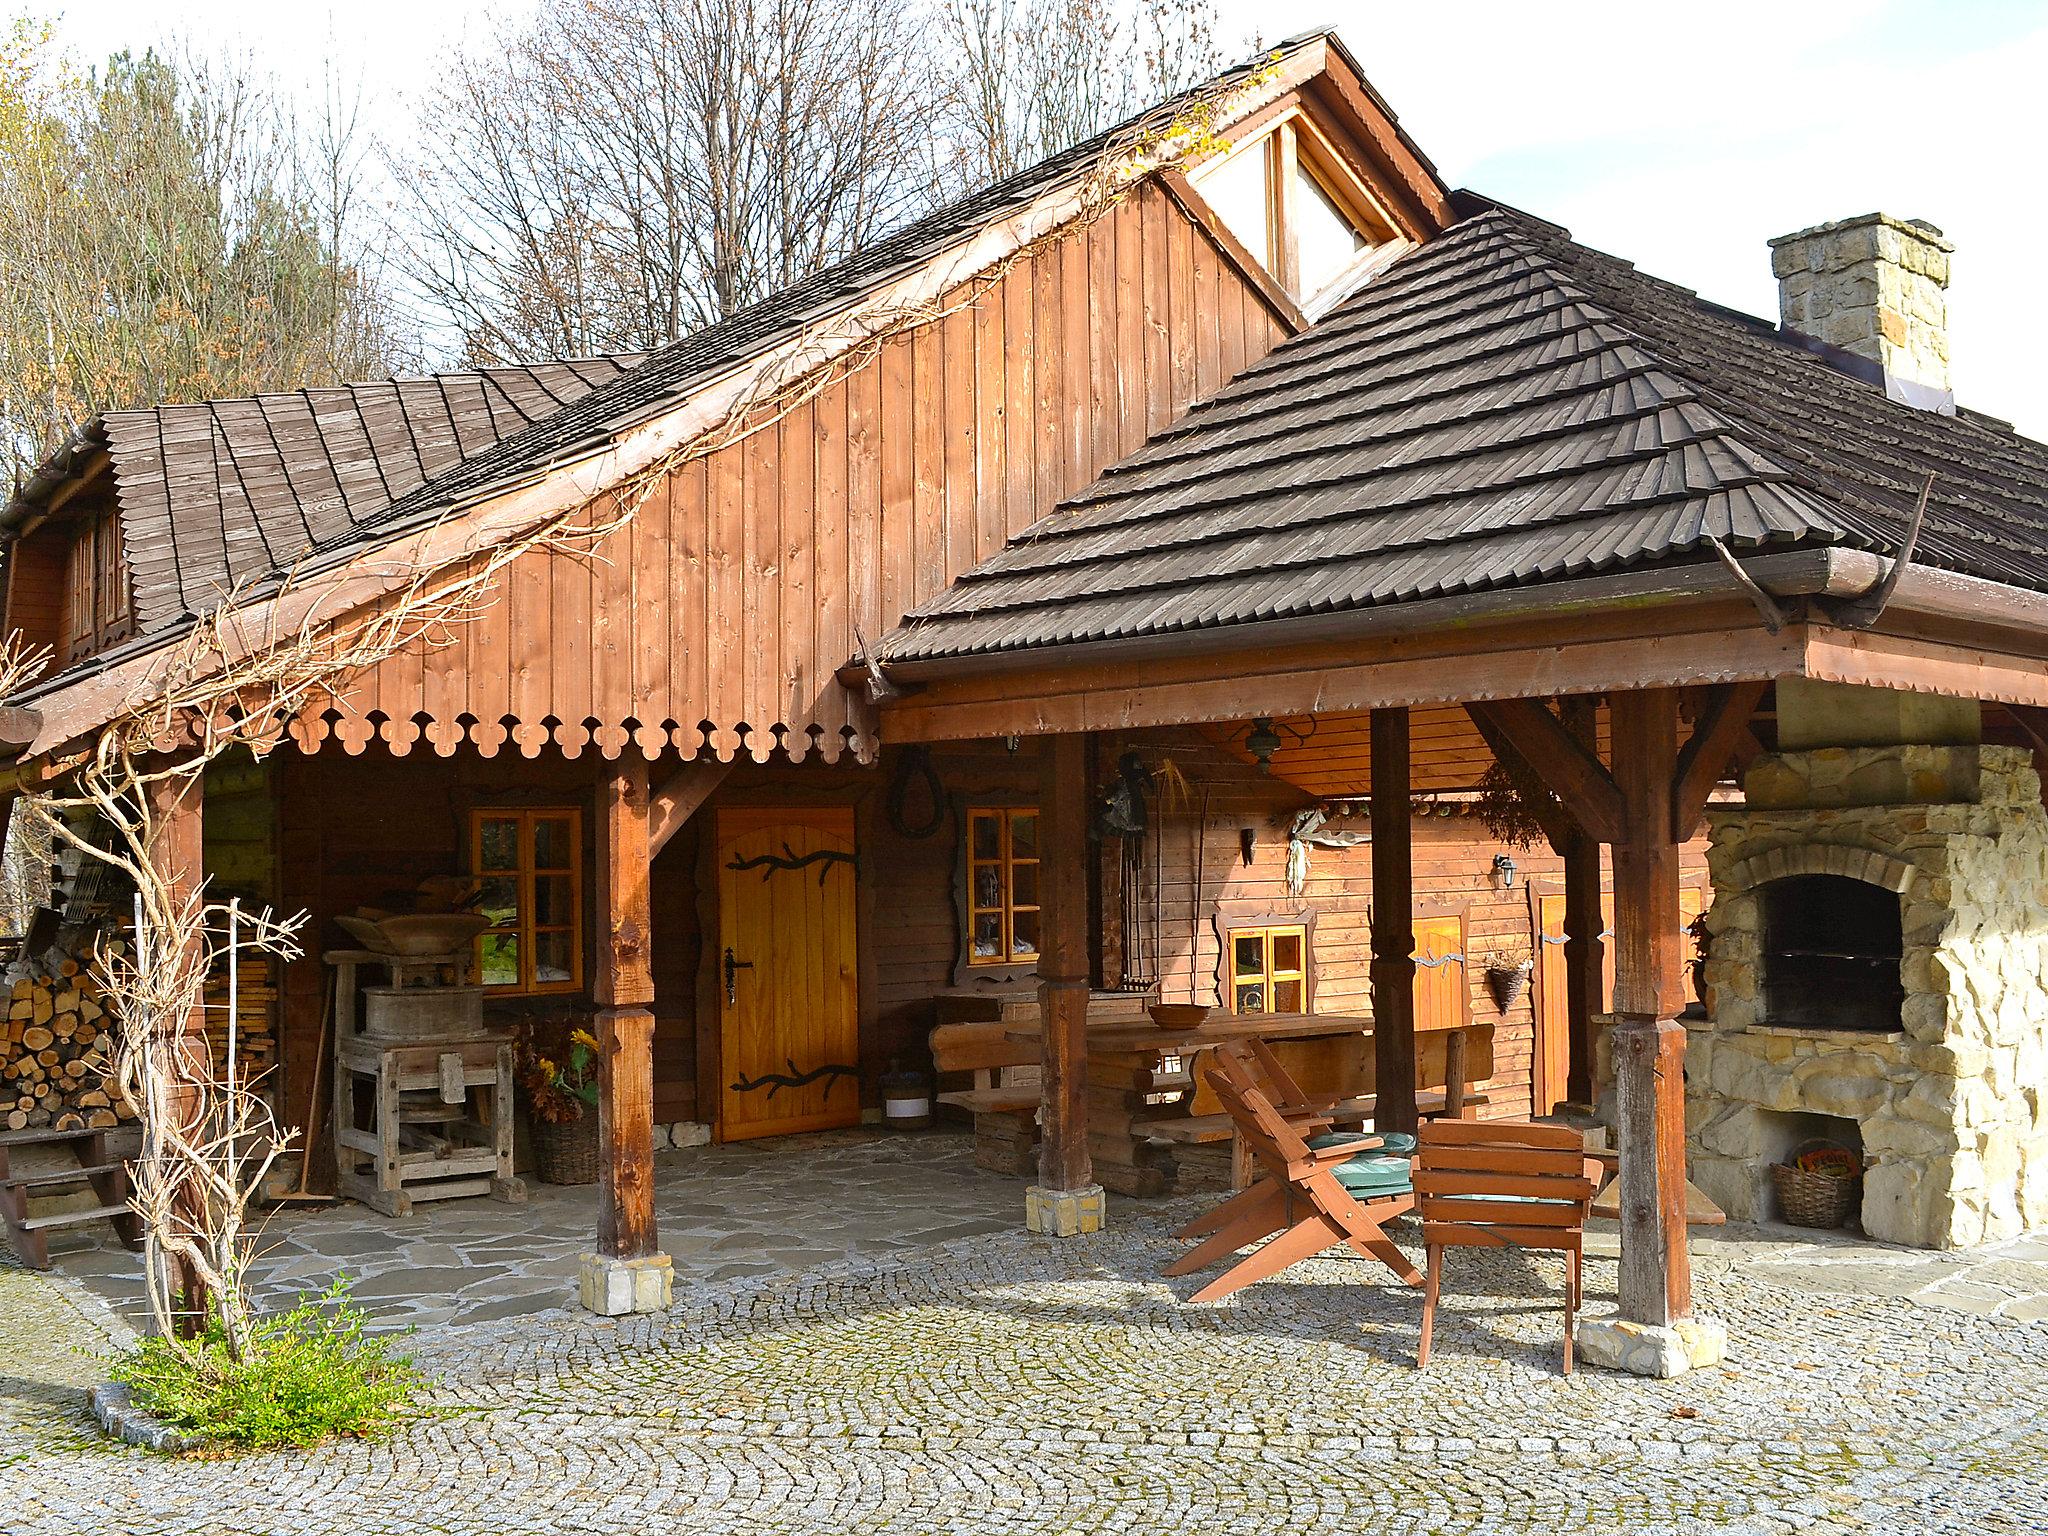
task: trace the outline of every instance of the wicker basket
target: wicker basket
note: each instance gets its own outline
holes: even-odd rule
[[[536,1176],[543,1182],[558,1185],[583,1185],[596,1182],[599,1170],[599,1126],[596,1111],[587,1109],[577,1120],[553,1123],[534,1118],[530,1126]]]
[[[1788,1161],[1771,1165],[1770,1171],[1785,1222],[1818,1230],[1844,1227],[1857,1207],[1861,1176],[1829,1170],[1804,1169]],[[1792,1159],[1810,1148],[1828,1144],[1815,1142],[1794,1150],[1788,1157]]]

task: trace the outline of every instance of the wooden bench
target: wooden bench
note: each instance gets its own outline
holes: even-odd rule
[[[939,1104],[963,1110],[972,1117],[976,1136],[975,1159],[978,1166],[1010,1176],[1027,1176],[1034,1168],[1040,1088],[1036,1077],[1041,1055],[1036,1044],[1010,1038],[1005,1020],[944,1023],[931,1030],[930,1045],[935,1072],[942,1075],[972,1074],[972,1087],[947,1090],[942,1086],[936,1097]]]
[[[0,1134],[0,1217],[4,1219],[18,1253],[26,1264],[41,1271],[50,1268],[47,1234],[50,1230],[100,1220],[110,1221],[126,1248],[139,1251],[143,1243],[141,1222],[128,1203],[128,1176],[125,1162],[109,1153],[107,1130],[30,1130]],[[93,1207],[38,1216],[28,1214],[30,1192],[82,1181],[90,1185],[97,1203]],[[71,1153],[77,1166],[25,1174],[12,1173],[9,1160],[12,1149],[28,1146],[62,1147]]]

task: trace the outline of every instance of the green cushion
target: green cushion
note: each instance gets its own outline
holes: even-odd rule
[[[1408,1156],[1415,1152],[1418,1143],[1413,1135],[1397,1132],[1376,1133],[1368,1132],[1327,1132],[1308,1139],[1306,1144],[1312,1149],[1341,1145],[1354,1141],[1378,1139],[1382,1144],[1377,1150],[1393,1155]]]
[[[1334,1170],[1339,1183],[1356,1198],[1377,1198],[1409,1192],[1411,1188],[1410,1163],[1408,1158],[1375,1151],[1369,1151],[1338,1165]]]

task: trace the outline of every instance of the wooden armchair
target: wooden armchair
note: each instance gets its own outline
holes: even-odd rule
[[[1581,1132],[1574,1128],[1525,1123],[1440,1120],[1421,1126],[1413,1175],[1417,1211],[1422,1221],[1427,1274],[1417,1360],[1418,1369],[1428,1362],[1445,1250],[1452,1246],[1488,1246],[1559,1251],[1567,1255],[1563,1372],[1572,1373],[1574,1320],[1583,1295],[1583,1231],[1601,1172],[1599,1162],[1586,1156]]]
[[[1422,1277],[1382,1230],[1385,1222],[1413,1208],[1406,1157],[1374,1154],[1377,1137],[1313,1150],[1234,1062],[1206,1075],[1259,1165],[1262,1177],[1218,1212],[1222,1227],[1166,1269],[1168,1277],[1194,1273],[1261,1239],[1270,1239],[1192,1296],[1194,1302],[1215,1301],[1339,1243],[1383,1262],[1408,1284],[1419,1284]]]

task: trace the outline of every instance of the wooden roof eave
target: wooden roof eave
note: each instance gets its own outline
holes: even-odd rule
[[[886,676],[905,691],[881,706],[883,738],[894,742],[1193,724],[1251,717],[1804,676],[2024,704],[2048,702],[2048,596],[1917,566],[1906,571],[1878,628],[1854,631],[1829,622],[1827,603],[1867,592],[1890,563],[1864,552],[1828,548],[1753,557],[1743,564],[1758,584],[1794,605],[1794,621],[1771,634],[1735,577],[1711,563],[1412,602],[1347,614],[1035,649],[1024,653],[885,663]]]

